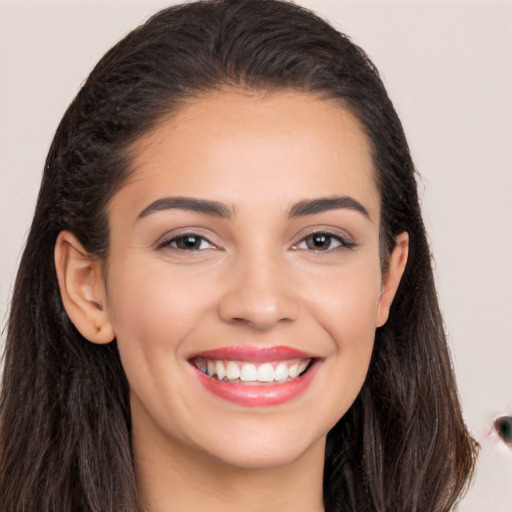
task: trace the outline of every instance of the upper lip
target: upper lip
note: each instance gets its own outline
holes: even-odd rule
[[[300,350],[291,347],[283,346],[262,347],[250,346],[228,346],[204,351],[193,355],[190,359],[201,357],[202,358],[218,360],[231,360],[242,361],[259,362],[282,361],[295,358],[304,359],[314,358],[315,356]]]

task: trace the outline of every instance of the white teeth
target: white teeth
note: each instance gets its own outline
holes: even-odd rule
[[[234,362],[230,361],[227,366],[226,371],[226,377],[230,380],[234,380],[239,378],[240,376],[240,369],[238,365]]]
[[[293,364],[288,370],[289,377],[294,378],[295,378],[299,375],[298,366],[297,364]]]
[[[307,367],[309,363],[308,361],[303,361],[303,362],[299,364],[298,369],[298,373],[299,375],[306,370]]]
[[[240,373],[240,380],[245,382],[250,381],[257,381],[258,379],[258,370],[257,370],[255,365],[253,364],[248,364],[246,363],[241,366]]]
[[[226,370],[222,361],[216,361],[215,366],[215,372],[219,380],[221,380],[225,377],[226,373]]]
[[[280,363],[276,368],[274,371],[274,379],[277,381],[282,381],[287,379],[288,377],[288,369],[286,364],[284,363]]]
[[[219,380],[250,382],[259,382],[263,383],[276,382],[282,382],[299,377],[308,367],[311,361],[310,359],[305,360],[299,359],[277,362],[254,363],[239,361],[226,361],[211,359],[198,358],[195,365],[204,373],[211,377],[215,377]]]
[[[268,363],[264,363],[258,368],[257,373],[257,380],[260,382],[270,382],[274,381],[274,370],[272,364]]]

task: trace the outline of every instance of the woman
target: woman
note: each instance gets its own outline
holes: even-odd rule
[[[4,511],[251,510],[274,507],[284,510],[369,511],[445,511],[453,509],[472,472],[476,448],[462,420],[432,277],[429,251],[419,208],[413,166],[401,125],[375,69],[362,50],[310,12],[282,1],[228,1],[193,3],[163,10],[112,48],[97,65],[64,116],[49,153],[34,219],[16,282],[9,324],[1,404],[0,508]]]

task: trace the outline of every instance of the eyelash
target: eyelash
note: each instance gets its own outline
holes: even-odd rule
[[[294,244],[293,248],[304,250],[309,250],[315,253],[323,253],[341,250],[346,249],[352,249],[356,247],[355,243],[351,241],[337,233],[333,233],[326,230],[320,230],[309,233],[305,236],[296,244]],[[325,249],[316,249],[308,246],[308,241],[318,236],[323,237],[328,240],[328,247]],[[332,240],[338,241],[339,245],[333,248],[331,247],[332,243]],[[299,246],[304,243],[306,244],[306,248],[300,248]]]
[[[355,243],[337,234],[324,230],[320,230],[312,232],[305,236],[296,244],[292,246],[293,249],[310,250],[316,253],[330,252],[335,250],[352,249],[357,245]],[[193,232],[189,232],[178,235],[171,238],[165,238],[157,244],[157,249],[169,248],[181,252],[198,252],[206,249],[201,249],[201,245],[205,242],[215,249],[216,246],[205,237]],[[320,236],[324,237],[328,243],[328,247],[324,249],[316,249],[308,245],[308,241]],[[178,246],[179,241],[183,241],[189,238],[193,238],[199,241],[199,247],[194,247],[184,248]],[[331,246],[333,240],[337,241],[339,245],[333,248]],[[305,248],[298,247],[303,243],[307,244]]]
[[[189,232],[178,235],[171,238],[165,238],[160,241],[157,245],[157,249],[171,248],[170,249],[182,252],[197,252],[205,249],[199,249],[203,242],[209,243],[208,244],[213,247],[217,247],[205,237],[193,232]],[[200,241],[200,245],[199,248],[181,248],[177,246],[178,241],[183,241],[188,238],[194,238]]]

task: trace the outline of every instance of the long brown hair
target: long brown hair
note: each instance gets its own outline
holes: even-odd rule
[[[176,110],[185,99],[229,86],[268,92],[293,88],[337,101],[358,118],[371,144],[376,179],[381,197],[381,254],[383,266],[399,232],[409,232],[410,257],[387,323],[376,331],[375,346],[366,382],[352,407],[328,434],[324,474],[325,511],[434,512],[451,511],[471,477],[477,449],[463,422],[434,283],[429,249],[419,206],[414,168],[402,126],[374,65],[360,48],[310,11],[286,2],[271,0],[216,0],[171,7],[160,12],[113,47],[99,62],[64,115],[48,154],[34,218],[17,276],[8,324],[0,414],[0,509],[4,512],[135,512],[138,506],[130,439],[128,386],[115,341],[105,346],[90,343],[79,334],[66,315],[60,298],[53,260],[54,243],[60,230],[73,231],[87,251],[103,258],[108,254],[109,236],[107,212],[109,201],[130,175],[130,150],[134,142],[160,119]]]

